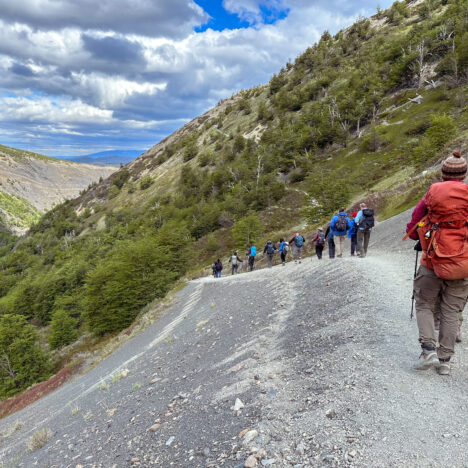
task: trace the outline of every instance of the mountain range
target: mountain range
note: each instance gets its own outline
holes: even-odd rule
[[[100,166],[115,166],[124,165],[131,161],[144,152],[140,150],[110,150],[78,156],[60,156],[57,158],[78,163],[90,164]]]

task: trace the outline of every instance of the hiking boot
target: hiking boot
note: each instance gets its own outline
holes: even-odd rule
[[[351,256],[355,256],[355,254],[353,253],[351,253]]]
[[[437,354],[435,350],[429,350],[423,349],[418,362],[414,366],[414,370],[427,370],[434,366],[439,365],[439,360]]]
[[[439,364],[438,368],[437,366],[437,371],[439,375],[450,375],[450,362],[448,361],[441,361]]]
[[[461,327],[462,323],[459,321],[458,325],[458,329],[456,338],[456,342],[458,343],[462,342],[462,334]]]
[[[337,257],[340,258],[342,257],[342,254],[338,254]]]

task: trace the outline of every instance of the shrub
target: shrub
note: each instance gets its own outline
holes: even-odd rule
[[[0,398],[11,396],[25,389],[37,381],[43,380],[49,377],[52,366],[48,356],[40,347],[37,343],[37,335],[33,326],[28,324],[25,318],[18,315],[8,314],[0,317]]]
[[[121,189],[130,177],[130,173],[127,169],[123,169],[121,170],[120,170],[113,176],[112,183],[120,189]]]
[[[44,446],[52,437],[52,433],[50,429],[46,427],[35,432],[32,436],[28,443],[28,448],[30,451],[34,451],[38,450]]]
[[[112,185],[110,189],[109,190],[108,195],[109,199],[112,199],[116,197],[120,192],[120,188],[116,185]]]
[[[244,248],[251,243],[255,243],[259,241],[262,235],[264,227],[263,223],[257,215],[251,215],[241,219],[235,223],[232,229],[232,233],[237,247]]]
[[[456,132],[456,127],[453,118],[445,114],[437,114],[432,117],[431,122],[431,126],[426,132],[426,136],[431,144],[436,150],[440,150],[446,143],[452,139]]]
[[[154,179],[150,176],[149,175],[144,177],[140,180],[140,188],[141,190],[145,190],[151,186],[154,183]]]
[[[69,344],[76,340],[77,336],[77,332],[76,328],[78,321],[72,317],[64,310],[58,310],[53,313],[51,323],[51,328],[49,338],[49,343],[52,349],[55,349]]]

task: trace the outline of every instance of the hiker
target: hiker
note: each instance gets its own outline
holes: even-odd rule
[[[359,250],[357,240],[357,231],[358,225],[357,227],[356,220],[357,213],[356,211],[352,213],[352,215],[351,226],[348,233],[348,238],[350,238],[351,242],[351,256],[355,256],[355,252],[358,256],[359,254]]]
[[[466,235],[466,221],[468,217],[468,185],[463,182],[467,172],[467,161],[456,151],[444,161],[441,171],[442,182],[434,183],[415,207],[411,220],[407,226],[407,236],[419,242],[423,252],[419,268],[413,283],[419,339],[422,350],[419,361],[414,368],[422,371],[435,366],[440,375],[450,375],[450,360],[454,353],[459,323],[458,313],[465,307],[468,296],[468,253]],[[439,345],[437,350],[433,312],[440,295],[440,314]]]
[[[268,266],[270,269],[273,265],[273,260],[275,252],[277,249],[270,239],[268,239],[267,244],[266,244],[264,249],[263,254],[267,253],[267,258]]]
[[[294,236],[289,242],[289,244],[294,244],[293,249],[293,258],[295,263],[297,263],[297,258],[299,258],[299,263],[301,263],[302,257],[302,248],[305,242],[305,240],[303,236],[297,231]]]
[[[254,265],[257,252],[256,246],[250,243],[249,250],[246,255],[248,256],[248,260],[250,271],[253,271],[254,269]]]
[[[237,252],[236,250],[230,258],[228,262],[232,264],[232,275],[236,274],[238,269],[239,263],[240,262],[241,263],[244,261],[240,259],[237,254]]]
[[[334,260],[335,256],[335,244],[332,230],[330,225],[329,224],[325,233],[325,237],[327,240],[328,244],[329,258]]]
[[[212,265],[212,272],[214,278],[215,276],[215,279],[217,275],[216,274],[216,263],[215,261]]]
[[[219,278],[222,276],[222,271],[223,267],[222,263],[220,259],[217,259],[216,263],[215,261],[215,267],[216,277]]]
[[[365,203],[360,203],[360,210],[355,218],[355,222],[358,226],[357,239],[359,255],[362,259],[366,257],[371,232],[373,227],[375,223],[374,216],[374,210],[368,208]]]
[[[319,227],[312,241],[313,242],[315,242],[315,249],[317,258],[320,260],[322,259],[322,254],[325,244],[326,240],[326,236],[323,230],[323,228]]]
[[[281,256],[282,265],[285,266],[286,258],[287,255],[289,251],[289,243],[287,242],[282,238],[280,238],[280,246],[278,251],[280,252]]]
[[[345,238],[350,227],[350,221],[347,214],[344,209],[340,209],[339,213],[332,218],[330,226],[333,234],[334,240],[337,245],[337,257],[342,257],[343,252],[344,248]]]

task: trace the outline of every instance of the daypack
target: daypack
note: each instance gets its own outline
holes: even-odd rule
[[[456,181],[444,181],[431,186],[425,197],[428,214],[418,226],[418,233],[424,253],[421,263],[429,268],[433,269],[435,274],[440,278],[446,280],[452,280],[468,278],[468,184]]]
[[[257,251],[256,246],[252,246],[250,249],[250,256],[251,256],[255,257],[257,253]]]
[[[346,215],[340,215],[342,214],[338,215],[338,219],[335,224],[335,230],[339,232],[347,231],[348,225],[346,217]]]
[[[231,261],[232,265],[237,265],[237,257],[238,256],[234,255],[231,257]]]
[[[325,234],[323,232],[319,231],[317,236],[316,245],[324,245],[325,243]]]
[[[295,243],[297,247],[302,247],[304,243],[304,238],[300,235],[299,235],[295,237]]]
[[[222,271],[223,267],[221,262],[217,262],[216,261],[215,266],[216,271]]]
[[[266,250],[267,254],[273,254],[275,251],[273,243],[269,242],[271,243],[267,243],[267,248]]]
[[[363,214],[363,218],[359,224],[359,228],[362,229],[367,230],[373,228],[375,224],[374,217],[374,210],[370,209],[364,209],[362,213]]]
[[[283,254],[287,254],[289,250],[289,243],[285,241],[282,248]]]

